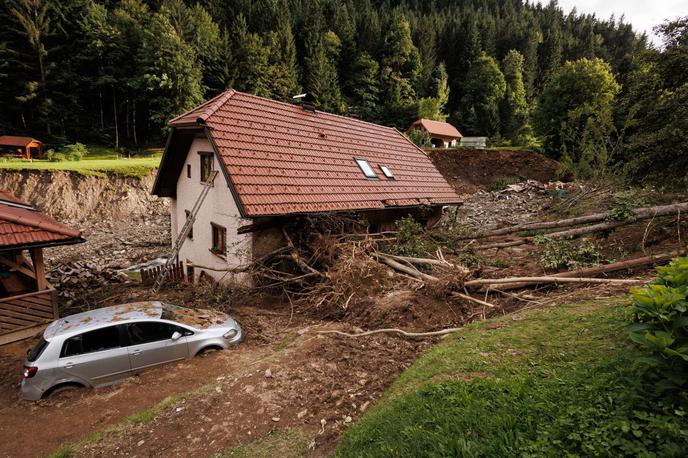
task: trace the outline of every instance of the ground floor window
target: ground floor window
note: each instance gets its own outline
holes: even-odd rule
[[[211,223],[212,233],[212,246],[211,251],[216,254],[224,256],[226,253],[226,228],[213,223]]]

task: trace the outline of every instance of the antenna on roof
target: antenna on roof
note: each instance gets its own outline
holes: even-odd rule
[[[309,111],[307,112],[315,113],[316,109],[314,104],[312,103],[311,98],[308,93],[302,93],[292,97],[293,100],[297,100],[300,104],[304,111]]]

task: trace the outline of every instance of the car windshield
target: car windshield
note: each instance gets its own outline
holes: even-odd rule
[[[30,362],[35,362],[46,348],[48,344],[46,340],[41,337],[39,341],[27,352],[27,360]]]
[[[201,328],[216,324],[223,324],[228,318],[226,314],[220,311],[204,309],[192,309],[166,303],[164,303],[161,319],[173,321],[195,327]]]

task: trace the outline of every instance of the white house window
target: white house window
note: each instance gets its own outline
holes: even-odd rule
[[[385,177],[391,180],[394,180],[395,178],[394,174],[392,172],[387,165],[381,165],[379,166],[383,173]]]
[[[356,163],[357,163],[364,175],[368,178],[377,178],[377,176],[372,168],[366,160],[362,159],[355,158]]]

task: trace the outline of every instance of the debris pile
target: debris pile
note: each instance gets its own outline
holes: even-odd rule
[[[102,267],[95,263],[91,262],[69,262],[71,263],[62,264],[47,272],[46,277],[50,283],[57,291],[59,297],[74,300],[83,292],[108,285],[128,283],[134,280],[125,273]]]

